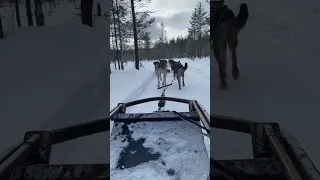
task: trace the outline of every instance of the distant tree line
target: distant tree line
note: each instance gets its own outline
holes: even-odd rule
[[[50,12],[54,12],[54,10],[53,10],[56,6],[56,2],[60,0],[33,0],[34,4],[34,11],[32,14],[32,9],[31,0],[25,0],[25,5],[27,18],[27,22],[28,26],[34,26],[33,17],[34,14],[35,18],[35,22],[37,26],[45,26],[45,20],[43,10],[43,4],[44,2],[48,2],[50,6]],[[81,0],[80,3],[80,8],[81,23],[88,26],[93,27],[93,0]],[[15,12],[16,22],[18,27],[21,27],[20,12],[20,7],[19,3],[23,2],[19,0],[0,0],[0,8],[8,5],[11,7],[13,4],[15,7]],[[0,16],[0,38],[4,38],[3,29],[1,15]],[[99,2],[97,4],[97,16],[101,16],[101,6]],[[74,3],[79,0],[67,0],[71,3],[71,2]],[[63,1],[65,0],[61,0],[59,1]]]
[[[136,25],[138,37],[139,59],[144,60],[153,60],[167,58],[192,58],[210,56],[210,37],[209,30],[210,26],[209,21],[209,15],[204,9],[203,4],[199,1],[190,18],[190,25],[188,29],[188,35],[185,37],[178,37],[168,40],[165,25],[161,22],[159,29],[158,38],[156,41],[152,41],[150,35],[150,27],[155,22],[155,18],[151,18],[152,11],[144,11],[134,12],[137,19]],[[130,3],[124,0],[114,0],[112,11],[111,23],[112,31],[110,31],[111,41],[111,51],[114,53],[110,60],[117,63],[119,68],[115,67],[115,68],[120,69],[120,62],[122,61],[135,60],[135,49],[131,47],[132,43],[133,32],[132,27],[132,19],[128,15],[130,12]],[[134,6],[140,7],[144,7],[147,0],[135,1]]]

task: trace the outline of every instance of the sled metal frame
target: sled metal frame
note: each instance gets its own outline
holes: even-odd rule
[[[176,102],[187,104],[189,105],[189,113],[191,114],[195,114],[197,118],[198,119],[199,119],[205,128],[209,130],[210,128],[210,117],[206,110],[205,110],[201,104],[200,104],[195,100],[191,100],[178,98],[172,97],[150,97],[152,98],[147,98],[129,102],[125,103],[119,103],[117,107],[112,110],[110,114],[111,119],[120,119],[114,116],[124,114],[126,113],[126,108],[140,104],[141,104],[154,101],[158,101],[162,100]],[[157,117],[156,120],[167,119],[171,117],[169,117]],[[142,115],[147,113],[140,113],[142,114],[136,116],[138,117]],[[179,116],[174,116],[171,118],[176,118]],[[167,112],[160,112],[165,114]],[[208,135],[209,134],[211,133],[207,131]],[[150,117],[147,118],[150,119]],[[138,120],[141,121],[141,119]]]
[[[210,178],[216,180],[227,180],[231,179],[248,180],[252,179],[267,180],[320,180],[320,174],[307,154],[301,147],[296,139],[283,130],[280,130],[279,123],[259,123],[242,119],[238,119],[230,117],[213,115],[210,126],[214,128],[229,130],[249,134],[251,134],[253,153],[253,159],[216,160],[210,158]]]
[[[58,129],[51,131],[30,131],[26,132],[22,143],[18,145],[15,149],[0,159],[0,180],[41,180],[45,179],[56,180],[67,180],[71,179],[76,180],[85,180],[94,179],[105,180],[109,179],[109,174],[110,164],[49,164],[51,151],[52,146],[60,143],[81,137],[90,135],[110,130],[109,118],[98,120]]]
[[[52,146],[64,142],[78,138],[104,132],[110,130],[110,118],[106,118],[97,120],[70,126],[50,131],[29,131],[25,133],[23,142],[18,145],[10,152],[6,155],[0,158],[0,180],[41,180],[45,179],[56,180],[106,180],[110,178],[110,164],[50,164],[50,158]],[[209,130],[209,116],[208,114],[197,101],[183,99],[168,97],[154,97],[125,103],[119,103],[117,107],[110,111],[110,117],[120,113],[124,114],[127,107],[133,106],[135,105],[152,101],[163,100],[172,101],[189,104],[189,110],[196,113],[198,117]]]

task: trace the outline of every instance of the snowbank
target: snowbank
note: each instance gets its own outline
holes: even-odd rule
[[[0,79],[1,85],[0,92],[1,96],[0,107],[1,111],[0,116],[1,123],[0,128],[0,137],[1,147],[0,152],[5,151],[13,144],[22,141],[25,132],[29,130],[36,130],[57,128],[63,126],[104,117],[108,114],[105,110],[108,106],[106,102],[107,96],[107,84],[108,58],[107,49],[109,48],[108,33],[101,33],[104,27],[108,27],[106,22],[98,28],[92,28],[84,26],[77,22],[72,22],[61,24],[61,25],[46,27],[29,27],[13,29],[9,36],[4,39],[0,48]]]

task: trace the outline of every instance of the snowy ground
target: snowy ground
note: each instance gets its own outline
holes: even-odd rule
[[[138,71],[134,69],[133,63],[129,62],[124,71],[118,70],[112,72],[110,80],[110,106],[111,108],[117,105],[117,103],[130,101],[149,97],[160,96],[162,92],[162,90],[157,89],[157,80],[154,71],[154,66],[152,62],[144,61],[143,64],[144,66]],[[198,59],[194,61],[187,59],[175,59],[176,61],[180,60],[183,65],[186,61],[188,64],[188,68],[185,74],[185,82],[186,86],[181,88],[183,89],[179,91],[177,81],[174,81],[172,86],[166,89],[166,96],[197,100],[203,105],[206,110],[210,109],[210,63],[209,58],[205,59]],[[157,110],[157,102],[153,102],[149,103],[143,104],[128,108],[127,112],[131,113],[152,112]],[[167,102],[165,109],[169,110],[184,111],[188,111],[188,106],[184,104]],[[206,151],[210,154],[210,145],[209,138],[205,137]],[[172,73],[169,73],[167,80],[168,85],[172,81],[173,77]],[[142,177],[136,174],[125,176],[129,178],[138,177]],[[111,127],[113,127],[113,123],[111,121]],[[112,152],[112,143],[111,145],[111,154]],[[112,167],[112,162],[111,163],[111,169]]]
[[[46,27],[27,27],[7,29],[5,38],[0,40],[0,79],[1,85],[0,92],[1,96],[0,107],[0,140],[1,144],[0,155],[7,152],[12,146],[22,141],[25,132],[32,130],[48,130],[106,117],[109,113],[105,110],[109,108],[107,96],[108,58],[109,39],[108,34],[109,25],[103,17],[94,19],[94,28],[81,25],[79,17],[72,20],[57,14],[62,9],[72,15],[73,9],[62,5],[57,7],[56,22],[50,25],[49,20]],[[79,139],[54,146],[51,159],[52,163],[72,163],[109,162],[109,145],[107,140],[109,132],[89,137]],[[101,141],[92,141],[92,138],[100,137]],[[97,147],[94,149],[86,147]]]
[[[281,0],[258,1],[250,0],[244,0],[248,5],[250,15],[246,27],[239,34],[238,58],[240,73],[240,78],[237,82],[232,80],[230,66],[228,68],[229,90],[225,91],[218,90],[219,79],[215,61],[213,57],[213,75],[211,83],[214,100],[211,104],[211,115],[213,113],[260,121],[277,122],[297,138],[317,167],[320,168],[320,146],[317,140],[319,136],[319,112],[320,100],[319,71],[320,61],[318,44],[320,40],[320,26],[314,23],[319,21],[320,15],[320,1],[314,0],[303,1]],[[211,143],[213,150],[212,156],[217,159],[230,158],[251,158],[252,156],[250,136],[220,130],[212,129],[212,139]],[[234,0],[228,0],[224,2],[237,14],[241,2]],[[227,63],[231,65],[231,60]]]

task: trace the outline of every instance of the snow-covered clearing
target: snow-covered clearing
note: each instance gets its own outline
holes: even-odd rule
[[[157,80],[155,76],[153,61],[143,61],[142,63],[145,67],[141,67],[139,71],[134,69],[134,65],[131,61],[125,66],[125,70],[118,70],[114,71],[114,65],[111,65],[112,73],[110,77],[110,99],[111,97],[110,106],[111,108],[115,106],[120,102],[125,102],[150,97],[160,96],[162,92],[162,89],[157,89]],[[210,62],[209,57],[205,59],[197,59],[193,61],[189,59],[173,59],[176,61],[180,61],[183,65],[186,61],[188,64],[188,68],[185,74],[185,86],[179,91],[177,81],[174,81],[172,86],[169,86],[166,91],[166,96],[197,100],[201,104],[203,105],[206,110],[210,110]],[[174,178],[173,176],[169,176],[164,172],[155,167],[149,166],[143,167],[145,166],[134,167],[134,173],[132,173],[133,170],[126,170],[126,174],[119,174],[118,170],[115,167],[116,159],[115,158],[119,152],[113,151],[113,145],[110,143],[110,148],[111,178],[118,178],[135,179],[153,179]],[[127,113],[133,113],[152,112],[157,110],[157,102],[151,102],[127,108]],[[188,111],[188,105],[171,102],[167,102],[165,110]],[[210,155],[210,142],[209,138],[204,136],[207,154]],[[172,72],[167,75],[167,84],[170,84],[173,78]],[[193,172],[197,167],[195,166],[201,167],[201,163],[190,167]],[[111,129],[113,126],[113,122],[111,122]],[[148,135],[152,136],[151,131]],[[175,159],[180,157],[171,157]],[[185,178],[182,173],[181,177]],[[143,171],[143,174],[138,172]],[[201,179],[203,177],[196,177]]]
[[[291,134],[295,136],[318,168],[320,168],[320,146],[318,142],[319,132],[319,118],[320,96],[319,74],[320,58],[319,53],[320,27],[318,22],[320,18],[320,1],[314,0],[303,1],[281,0],[256,1],[252,0],[229,0],[224,2],[238,15],[240,2],[247,2],[249,10],[249,19],[246,26],[239,34],[238,58],[240,74],[239,81],[234,81],[231,77],[231,66],[228,66],[228,74],[229,90],[223,92],[216,87],[219,85],[218,70],[215,59],[213,57],[213,69],[212,86],[213,97],[211,114],[225,115],[259,121],[277,122]],[[230,158],[252,158],[251,141],[249,136],[222,130],[212,129],[212,143],[213,151],[212,156],[217,159]],[[230,60],[227,65],[232,65]]]

